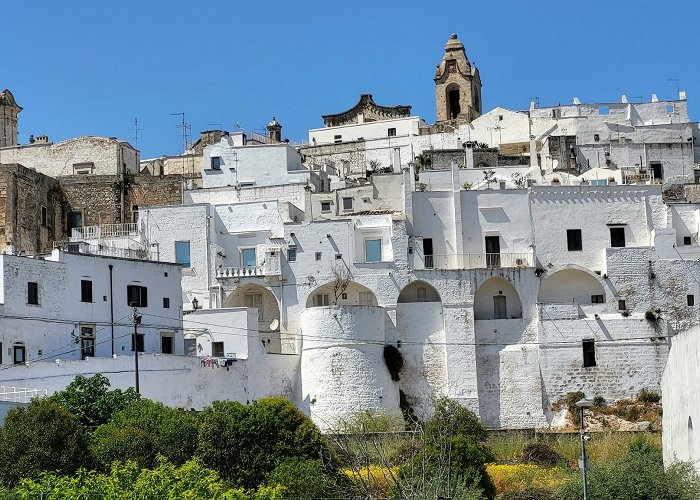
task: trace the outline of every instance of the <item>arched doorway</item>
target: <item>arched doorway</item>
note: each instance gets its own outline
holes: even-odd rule
[[[605,302],[605,293],[602,285],[599,280],[590,274],[580,269],[566,269],[554,273],[542,282],[538,296],[538,302],[543,303],[565,303],[583,305]]]
[[[335,282],[331,282],[318,287],[308,296],[307,300],[306,307],[320,307],[332,305],[342,305],[377,306],[377,299],[374,293],[368,288],[358,283],[350,281],[344,290],[339,289],[335,290]]]
[[[224,307],[245,307],[256,308],[258,311],[258,329],[262,343],[269,353],[277,353],[281,352],[280,332],[280,308],[276,297],[269,289],[257,284],[246,284],[235,289],[226,299]]]
[[[518,292],[511,283],[500,277],[491,277],[480,285],[474,297],[474,320],[481,320],[508,319],[518,318],[522,318],[522,307]]]
[[[461,112],[460,99],[460,90],[459,85],[453,84],[448,86],[446,90],[447,112],[448,119],[456,119]]]

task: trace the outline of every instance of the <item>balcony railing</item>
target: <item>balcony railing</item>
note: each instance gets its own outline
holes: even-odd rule
[[[471,254],[457,254],[441,255],[437,254],[424,256],[424,267],[428,269],[468,269],[491,268],[513,268],[532,267],[532,253],[491,253],[475,254]]]
[[[29,403],[32,398],[46,396],[47,394],[47,389],[34,389],[15,387],[0,386],[0,401],[7,402]]]
[[[263,266],[243,266],[241,267],[234,267],[216,268],[216,278],[229,278],[265,276],[266,274]]]
[[[90,226],[86,226],[72,229],[71,241],[80,241],[116,237],[133,237],[139,235],[138,227],[138,223],[126,223],[122,224],[109,224]]]
[[[92,244],[82,241],[62,241],[54,242],[53,249],[59,249],[67,253],[86,254],[144,260],[157,260],[157,255],[145,247],[139,248],[122,248],[100,244]]]

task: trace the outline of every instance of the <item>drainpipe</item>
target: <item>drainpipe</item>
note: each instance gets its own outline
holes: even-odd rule
[[[114,332],[114,314],[113,291],[113,265],[111,264],[109,265],[110,287],[110,310],[111,342],[111,348],[112,356],[114,356],[115,352],[114,339],[115,341]]]

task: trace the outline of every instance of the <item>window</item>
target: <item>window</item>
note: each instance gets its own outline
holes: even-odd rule
[[[175,253],[176,263],[185,268],[189,268],[191,266],[190,257],[190,241],[175,241]]]
[[[591,179],[589,182],[591,186],[603,186],[607,185],[608,182],[607,179]]]
[[[45,206],[41,206],[41,226],[43,227],[47,227],[47,207]]]
[[[27,305],[39,305],[38,286],[38,282],[27,282]]]
[[[334,143],[341,143],[342,141],[342,135],[334,135]]]
[[[81,280],[81,302],[86,302],[90,303],[93,301],[92,290],[92,281],[88,280]]]
[[[592,367],[596,366],[595,351],[595,341],[592,339],[585,339],[582,341],[583,359],[583,367]]]
[[[92,326],[81,326],[80,331],[81,357],[83,360],[87,357],[95,357],[95,328]]]
[[[221,342],[212,342],[212,356],[215,357],[224,357],[224,342],[219,341]]]
[[[163,308],[170,308],[170,300],[168,297],[164,297],[163,300]]]
[[[147,288],[139,285],[127,285],[127,304],[132,307],[147,307]]]
[[[626,301],[624,300],[618,300],[618,310],[623,311],[627,310],[626,305]]]
[[[216,156],[212,156],[214,157],[211,157],[211,169],[214,170],[220,170],[221,168],[221,157]]]
[[[417,290],[417,302],[426,302],[427,300],[427,289],[424,287],[418,287]]]
[[[674,112],[674,106],[672,105],[666,105],[665,109],[666,113],[671,114]]]
[[[263,321],[263,315],[264,317],[263,309],[262,294],[246,294],[245,297],[246,307],[254,308],[258,308],[258,321],[261,322]]]
[[[313,298],[313,305],[316,307],[324,306],[328,306],[329,304],[329,295],[327,294],[316,294]]]
[[[190,339],[184,339],[184,346],[185,354],[189,356],[196,356],[197,354],[197,345],[195,337]]]
[[[321,211],[324,212],[330,212],[331,210],[331,202],[329,201],[325,201],[321,202]]]
[[[694,295],[690,294],[688,294],[687,297],[687,305],[690,306],[694,306]]]
[[[136,334],[136,344],[138,352],[144,352],[144,339],[145,335],[143,334]],[[133,353],[134,349],[134,334],[132,334],[131,337],[131,350]]]
[[[344,211],[348,211],[353,209],[353,198],[349,197],[345,197],[342,199],[343,203],[343,209]]]
[[[625,232],[624,227],[611,227],[610,230],[611,243],[611,247],[625,247],[626,245],[625,236]]]
[[[493,297],[494,307],[494,319],[507,319],[506,295],[498,295]]]
[[[594,134],[594,140],[595,142],[599,142],[600,138],[599,134],[595,133],[597,134]]]
[[[591,295],[591,302],[595,304],[598,303],[604,303],[604,295]]]
[[[374,300],[373,293],[371,292],[359,292],[359,305],[370,306],[374,305]]]
[[[91,162],[86,162],[84,163],[77,163],[73,164],[73,175],[89,175],[93,173],[94,164]]]
[[[582,233],[581,229],[567,229],[567,243],[568,251],[582,251]]]
[[[315,252],[315,259],[316,261],[320,261],[322,257],[322,252]]]
[[[256,248],[241,248],[241,260],[242,266],[254,267],[257,263],[256,256]]]
[[[391,137],[395,137],[396,135],[396,128],[388,128],[388,136]]]
[[[381,262],[382,259],[381,248],[382,239],[366,239],[365,242],[365,262]]]
[[[69,211],[67,214],[67,230],[68,236],[72,236],[72,229],[79,228],[83,226],[83,216],[82,212],[78,211]]]
[[[292,262],[296,261],[296,256],[297,252],[296,249],[292,248],[289,248],[287,254],[287,258],[289,262]]]
[[[167,333],[161,333],[161,353],[166,354],[173,354],[173,338],[171,334]]]
[[[683,245],[688,246],[692,244],[692,238],[689,236],[684,236],[683,241]]]
[[[132,205],[132,222],[136,224],[137,222],[138,224],[139,211],[138,213],[139,208],[138,205]]]
[[[14,345],[13,348],[13,364],[19,364],[24,363],[26,359],[26,349],[24,345]]]

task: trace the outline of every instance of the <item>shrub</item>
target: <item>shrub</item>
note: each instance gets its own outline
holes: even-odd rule
[[[637,401],[644,403],[659,403],[662,397],[658,393],[642,388],[637,395]]]
[[[400,372],[403,367],[404,361],[401,353],[397,347],[390,344],[384,345],[383,354],[385,363],[390,373],[391,379],[394,381],[400,381]]]
[[[596,396],[593,400],[593,406],[598,408],[606,406],[606,401],[604,397],[600,396]]]
[[[116,414],[110,422],[99,427],[94,433],[91,448],[96,460],[107,471],[114,461],[125,462],[129,460],[135,461],[140,467],[151,467],[157,464],[156,458],[160,454],[176,465],[180,465],[193,457],[197,444],[197,425],[195,416],[185,410],[169,408],[144,398]]]
[[[554,466],[560,461],[564,459],[552,446],[542,442],[535,442],[526,444],[521,454],[521,459],[523,462],[552,467]]]
[[[580,426],[581,422],[580,415],[580,409],[576,405],[576,403],[585,397],[584,393],[580,391],[576,391],[574,392],[570,392],[566,394],[562,401],[568,411],[569,416],[574,426]]]
[[[525,491],[530,490],[547,490],[552,491],[565,482],[569,480],[571,474],[567,468],[563,467],[545,467],[533,464],[488,464],[487,471],[495,486],[497,492],[502,495],[508,493]]]
[[[658,321],[658,317],[656,313],[650,310],[647,310],[645,314],[645,319],[649,322],[654,324]]]
[[[336,472],[327,470],[319,459],[308,459],[295,457],[286,459],[276,466],[268,477],[268,485],[273,486],[278,485],[284,487],[284,498],[292,498],[296,500],[308,500],[341,498],[344,482]]]
[[[451,437],[460,435],[474,442],[482,442],[486,439],[488,434],[486,429],[475,414],[470,410],[462,406],[454,400],[443,397],[436,401],[434,416],[425,424],[425,431],[428,442],[435,441],[442,438]]]
[[[10,410],[0,431],[0,478],[5,485],[15,485],[21,478],[34,477],[43,471],[57,471],[61,473],[71,473],[84,466],[90,466],[89,455],[84,431],[74,416],[63,407],[48,398],[33,399],[28,407],[20,407]]]

